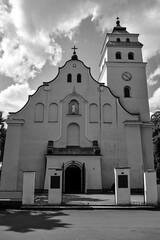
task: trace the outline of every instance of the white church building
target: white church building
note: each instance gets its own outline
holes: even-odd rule
[[[64,66],[59,68],[58,74],[54,79],[49,82],[44,82],[28,100],[25,106],[17,112],[11,113],[7,122],[8,126],[3,164],[0,187],[0,196],[18,198],[22,192],[23,178],[23,171],[36,171],[36,182],[35,187],[37,191],[47,190],[48,186],[48,168],[62,168],[63,178],[63,193],[82,193],[104,191],[111,189],[114,184],[114,167],[130,167],[130,173],[131,189],[143,189],[143,172],[149,169],[154,169],[154,165],[152,143],[152,125],[150,122],[145,64],[142,59],[142,45],[138,39],[139,34],[129,33],[126,28],[121,26],[118,17],[116,24],[111,33],[107,33],[101,52],[100,67],[100,75],[98,80],[93,79],[89,68],[78,58],[75,46],[72,58],[66,62]]]

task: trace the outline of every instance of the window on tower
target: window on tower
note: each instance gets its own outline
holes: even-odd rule
[[[126,38],[126,42],[130,42],[130,39],[128,38]]]
[[[115,56],[116,58],[117,59],[121,59],[121,52],[116,52]]]
[[[128,59],[130,60],[134,60],[134,53],[133,52],[129,52],[128,55]]]
[[[131,88],[129,86],[125,86],[124,89],[124,97],[126,98],[130,98],[131,96]]]
[[[117,42],[121,42],[120,38],[117,38]]]
[[[67,82],[72,82],[72,74],[69,73],[67,76]]]

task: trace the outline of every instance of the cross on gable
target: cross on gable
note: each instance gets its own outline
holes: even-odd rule
[[[76,52],[76,51],[74,50],[79,49],[74,46],[72,49],[75,51],[73,53],[75,56]]]

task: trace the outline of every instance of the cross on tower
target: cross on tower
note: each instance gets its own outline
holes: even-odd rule
[[[119,17],[115,18],[117,19],[116,23],[118,28],[119,26],[120,28],[120,22]]]
[[[73,54],[76,55],[76,51],[74,50],[78,49],[77,47],[76,49],[75,44],[73,48],[72,48],[74,51]]]

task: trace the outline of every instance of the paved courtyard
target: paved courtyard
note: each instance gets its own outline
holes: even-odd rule
[[[160,239],[160,211],[146,210],[67,210],[47,211],[15,210],[0,210],[0,240],[138,240],[156,240]]]

